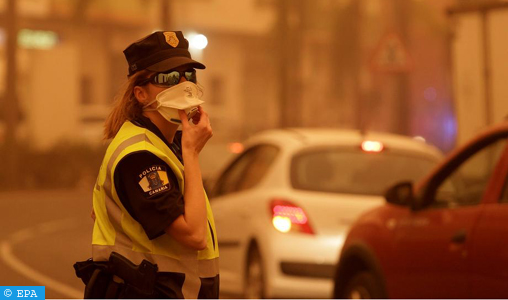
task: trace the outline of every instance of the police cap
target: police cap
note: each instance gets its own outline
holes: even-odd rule
[[[137,72],[145,69],[150,71],[159,72],[165,71],[185,65],[199,69],[205,69],[204,65],[192,59],[188,49],[189,43],[181,31],[157,31],[135,42],[129,46],[123,51],[129,65],[129,77]]]

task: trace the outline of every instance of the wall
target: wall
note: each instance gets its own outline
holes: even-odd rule
[[[79,119],[75,117],[79,114],[79,80],[79,59],[77,45],[69,44],[61,45],[51,51],[33,50],[30,56],[30,93],[24,101],[26,108],[26,122],[29,141],[36,147],[43,150],[51,147],[62,139],[70,139],[75,136],[79,126]]]
[[[461,145],[489,125],[495,124],[508,116],[508,87],[505,82],[508,75],[508,63],[506,59],[508,46],[508,9],[501,8],[488,11],[485,20],[480,12],[459,13],[453,16],[455,34],[452,43],[454,86],[457,120],[459,126],[458,141]],[[484,35],[485,31],[488,35],[486,39]]]

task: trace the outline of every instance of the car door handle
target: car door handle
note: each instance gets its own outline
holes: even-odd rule
[[[452,243],[461,244],[465,243],[465,242],[467,238],[467,234],[465,230],[459,230],[452,236],[451,241]]]

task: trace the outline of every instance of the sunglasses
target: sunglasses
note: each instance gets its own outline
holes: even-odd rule
[[[141,86],[146,84],[151,83],[157,86],[166,87],[174,86],[179,83],[183,75],[186,80],[197,84],[196,70],[191,69],[184,71],[169,71],[156,73],[140,82],[138,85]]]

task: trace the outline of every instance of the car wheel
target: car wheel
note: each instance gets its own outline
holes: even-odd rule
[[[382,286],[379,279],[372,272],[364,271],[358,273],[351,278],[346,287],[343,299],[344,298],[349,299],[375,299],[386,298],[383,292]]]
[[[261,257],[259,252],[256,247],[252,247],[249,251],[248,257],[245,277],[244,294],[244,298],[249,299],[261,299],[265,297],[264,284],[264,272]]]

